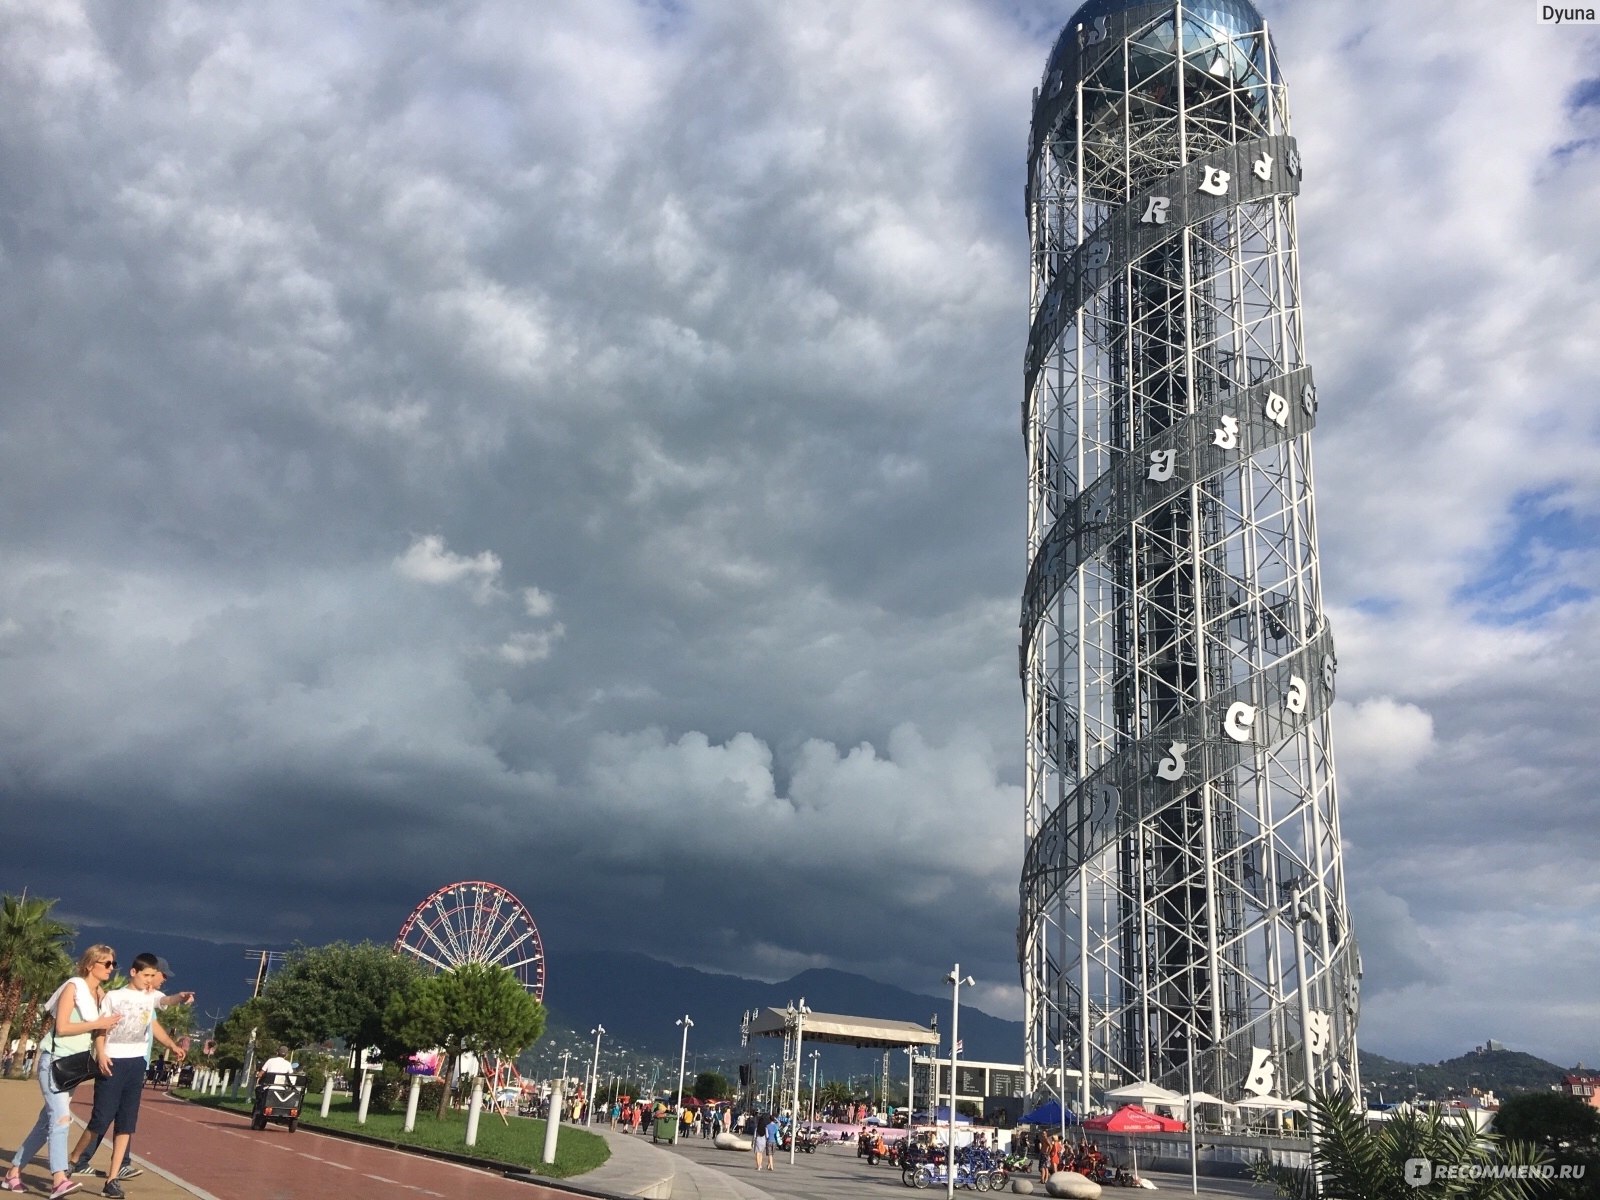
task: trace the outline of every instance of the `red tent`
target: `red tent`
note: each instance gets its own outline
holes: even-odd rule
[[[1183,1131],[1186,1127],[1183,1122],[1151,1113],[1136,1105],[1127,1105],[1112,1114],[1093,1117],[1083,1121],[1083,1129],[1119,1133],[1176,1132]]]

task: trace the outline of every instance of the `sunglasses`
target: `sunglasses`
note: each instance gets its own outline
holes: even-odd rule
[[[108,967],[115,969],[118,965],[118,961],[114,959],[112,960],[103,960],[96,965]]]

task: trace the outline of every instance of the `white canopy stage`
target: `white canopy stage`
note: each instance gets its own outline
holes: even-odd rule
[[[912,1022],[806,1011],[803,1017],[803,1036],[807,1042],[817,1041],[860,1048],[900,1048],[908,1046],[938,1047],[939,1035],[936,1031]],[[759,1011],[750,1022],[748,1033],[752,1037],[783,1037],[786,1030],[794,1028],[794,1018],[787,1010],[768,1007]]]

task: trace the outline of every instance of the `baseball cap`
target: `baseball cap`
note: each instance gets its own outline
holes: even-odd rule
[[[162,973],[166,977],[171,978],[174,973],[169,961],[163,957],[157,956],[156,961],[156,969]]]

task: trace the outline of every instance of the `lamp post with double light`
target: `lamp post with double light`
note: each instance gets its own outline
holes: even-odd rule
[[[952,1038],[947,1155],[947,1197],[954,1198],[956,1163],[955,1159],[956,1101],[958,1090],[957,1066],[960,1046],[959,1035],[959,1000],[960,988],[964,985],[970,987],[975,985],[975,979],[969,975],[962,977],[958,962],[946,978],[946,982],[951,984],[953,988],[951,1034]]]
[[[595,1095],[598,1078],[598,1067],[601,1039],[606,1031],[603,1024],[598,1024],[591,1032],[594,1037],[594,1048],[588,1087],[586,1091],[585,1125],[592,1126],[592,1120],[595,1103]]]
[[[815,1049],[808,1054],[812,1062],[810,1108],[810,1122],[815,1125],[816,1121],[817,1070],[821,1052]]]
[[[680,1054],[680,1067],[678,1075],[678,1082],[676,1112],[674,1118],[680,1129],[683,1105],[683,1084],[687,1054],[687,1039],[689,1030],[693,1027],[694,1023],[689,1015],[685,1015],[674,1023],[682,1027],[682,1042]]]

